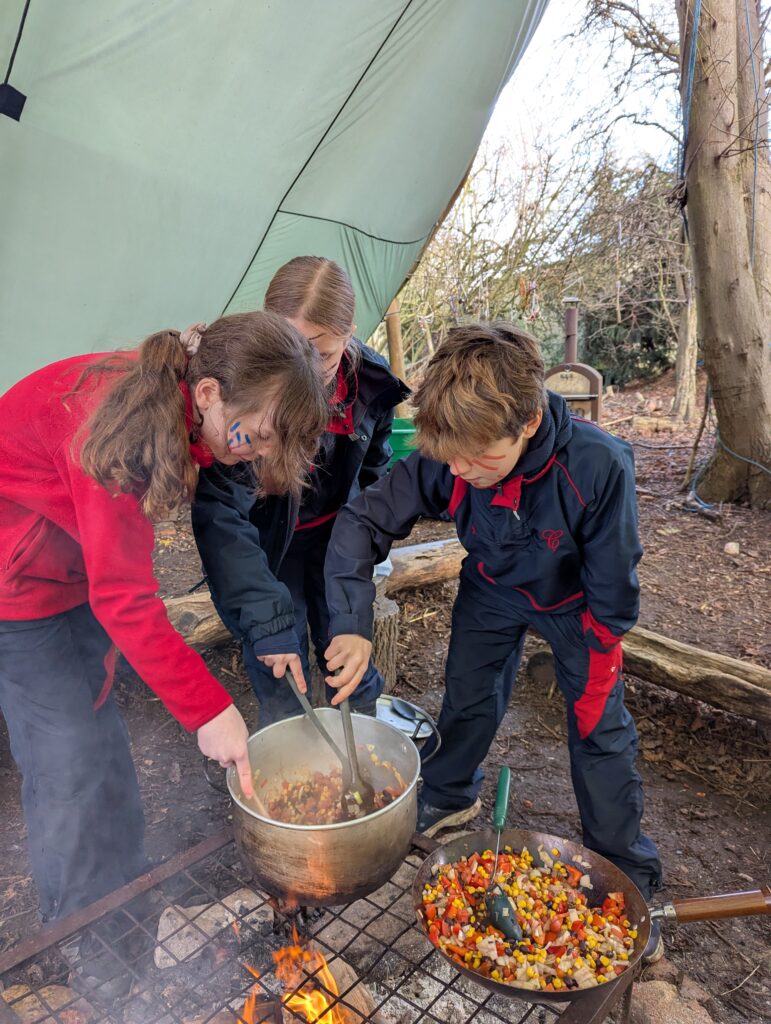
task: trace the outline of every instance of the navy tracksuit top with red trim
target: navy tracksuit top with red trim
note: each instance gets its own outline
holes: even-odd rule
[[[589,422],[571,415],[563,398],[551,392],[542,423],[512,473],[494,488],[476,489],[451,474],[447,466],[416,453],[397,463],[388,475],[350,503],[339,514],[329,545],[325,574],[332,635],[352,633],[372,637],[372,566],[385,558],[394,540],[406,537],[420,516],[449,512],[455,521],[460,541],[468,553],[461,574],[473,573],[497,588],[502,601],[535,615],[581,612],[590,645],[610,646],[638,620],[639,586],[635,567],[642,554],[638,531],[632,447]]]

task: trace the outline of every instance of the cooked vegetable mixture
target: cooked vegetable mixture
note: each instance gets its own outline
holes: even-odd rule
[[[536,866],[533,855],[525,848],[518,855],[508,846],[500,853],[493,880],[494,854],[490,849],[454,863],[434,866],[432,882],[425,885],[422,897],[424,918],[430,941],[458,963],[496,981],[535,990],[554,991],[593,987],[611,980],[626,969],[638,934],[625,915],[624,893],[610,893],[599,908],[593,908],[581,887],[591,888],[590,878],[577,867],[559,861],[559,851],[538,849],[542,866]],[[507,940],[503,933],[487,922],[485,904],[488,882],[509,897],[511,908],[524,934],[519,942]]]
[[[337,823],[348,819],[341,807],[342,789],[342,771],[338,768],[326,773],[315,771],[313,775],[297,781],[283,781],[275,795],[267,800],[267,808],[272,819],[288,823],[306,825],[320,825]],[[396,784],[375,792],[375,807],[378,811],[400,796],[405,787],[392,768]],[[389,768],[387,762],[378,762]]]

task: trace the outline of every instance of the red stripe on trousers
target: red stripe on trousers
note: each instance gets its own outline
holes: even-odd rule
[[[586,739],[599,722],[604,712],[608,698],[621,675],[622,665],[622,648],[620,642],[604,653],[588,648],[589,657],[588,676],[586,687],[582,695],[574,704],[574,711],[581,739]]]

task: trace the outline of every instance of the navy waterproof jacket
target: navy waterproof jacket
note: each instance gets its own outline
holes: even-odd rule
[[[201,472],[192,511],[193,530],[214,603],[224,623],[235,636],[252,644],[256,656],[299,652],[293,603],[288,590],[275,576],[287,550],[298,519],[299,503],[288,496],[272,496],[256,501],[253,488],[242,467],[226,467],[217,463]],[[351,500],[386,472],[392,453],[389,442],[395,406],[409,396],[409,389],[392,374],[384,358],[359,342],[360,356],[356,370],[357,384],[352,410],[353,434],[324,435],[322,442],[343,447],[345,457],[337,461],[338,479],[326,481],[323,474],[310,474],[310,487],[302,500],[313,503],[320,499],[315,489],[327,486]]]
[[[338,515],[328,549],[325,573],[331,636],[354,633],[372,639],[373,565],[385,558],[394,540],[406,537],[420,516],[449,512],[455,521],[459,538],[467,553],[461,575],[475,574],[500,591],[501,600],[533,616],[581,611],[589,645],[610,648],[636,622],[639,608],[639,585],[635,567],[643,552],[638,535],[633,455],[630,446],[585,420],[571,416],[563,398],[551,392],[543,421],[512,473],[494,488],[476,489],[453,476],[447,466],[415,452],[395,466],[389,475],[348,505]]]

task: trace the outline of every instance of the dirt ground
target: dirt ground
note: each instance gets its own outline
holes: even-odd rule
[[[668,375],[651,386],[629,390],[606,401],[604,421],[636,447],[641,528],[646,552],[640,567],[642,599],[641,623],[674,639],[771,666],[771,516],[736,507],[709,510],[709,517],[687,509],[679,486],[688,461],[694,431],[640,435],[620,419],[633,413],[664,416],[672,393]],[[666,874],[661,900],[756,888],[771,882],[771,744],[755,724],[628,677],[628,703],[640,730],[640,767],[646,791],[645,829],[659,845]],[[155,862],[187,848],[222,826],[228,815],[228,801],[205,782],[196,745],[128,668],[123,664],[117,695],[130,729],[147,819],[148,852]],[[563,702],[549,680],[531,678],[523,667],[511,705],[488,758],[484,814],[488,815],[498,763],[510,764],[514,781],[510,825],[579,839],[580,828],[569,777]],[[756,1024],[771,1019],[771,930],[761,918],[665,928],[670,973],[690,975],[705,990],[706,1008],[722,1024]],[[395,692],[438,715],[454,584],[445,583],[401,595],[400,671]],[[34,888],[29,877],[19,799],[19,778],[10,755],[4,724],[0,723],[0,950],[8,948],[36,927]],[[200,567],[186,520],[158,529],[157,570],[164,594],[182,594],[200,579]],[[232,692],[250,727],[257,724],[257,711],[234,644],[207,654],[211,669]],[[425,522],[418,525],[409,542],[452,534],[451,525]],[[727,541],[739,542],[739,555],[724,553]],[[713,443],[707,430],[701,452]]]

